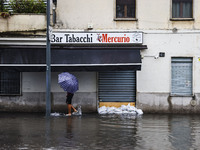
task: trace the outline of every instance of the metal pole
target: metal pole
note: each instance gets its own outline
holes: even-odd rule
[[[47,7],[46,11],[47,17],[47,31],[46,35],[47,33],[46,40],[46,116],[49,117],[51,112],[51,48],[49,34],[50,18],[50,0],[47,0]]]

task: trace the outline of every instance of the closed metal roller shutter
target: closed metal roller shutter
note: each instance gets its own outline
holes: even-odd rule
[[[171,83],[172,81],[171,93],[172,95],[183,96],[191,96],[192,94],[192,58],[172,58],[172,78]]]
[[[102,102],[135,102],[136,96],[136,71],[107,71],[103,72],[99,72],[99,79],[98,83],[99,95],[99,100]]]

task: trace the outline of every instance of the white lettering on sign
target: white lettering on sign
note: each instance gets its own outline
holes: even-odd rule
[[[93,44],[142,44],[143,42],[143,34],[140,32],[135,32],[129,33],[131,32],[125,33],[66,33],[56,32],[51,35],[51,43],[54,44]]]

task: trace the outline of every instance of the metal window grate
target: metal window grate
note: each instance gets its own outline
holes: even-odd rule
[[[16,95],[20,94],[21,89],[20,86],[21,81],[19,80],[21,79],[20,76],[20,72],[0,72],[0,94],[3,95]]]

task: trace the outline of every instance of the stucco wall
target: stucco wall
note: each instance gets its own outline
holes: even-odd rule
[[[79,0],[68,1],[64,0],[58,0],[56,9],[57,17],[56,15],[57,21],[55,28],[59,29],[76,30],[83,30],[87,29],[89,23],[93,25],[93,30],[157,30],[164,29],[166,30],[175,28],[182,29],[200,29],[200,13],[198,13],[200,1],[195,0],[193,3],[193,15],[194,21],[170,21],[171,15],[171,1],[167,0],[154,0],[150,1],[144,0],[136,0],[136,17],[137,21],[115,21],[115,14],[116,0],[83,0],[85,1]],[[46,14],[14,14],[7,18],[0,17],[0,32],[13,31],[45,30],[46,26]],[[51,7],[51,14],[52,12],[52,5]]]
[[[198,58],[200,57],[200,35],[196,32],[188,31],[186,34],[185,31],[179,31],[179,33],[169,33],[162,31],[154,33],[147,30],[144,36],[144,44],[148,46],[147,50],[141,50],[142,60],[142,68],[140,72],[139,70],[137,76],[138,80],[137,88],[139,92],[161,92],[168,93],[170,92],[171,74],[171,57],[193,57],[193,78],[194,82],[193,84],[194,92],[200,93],[200,80],[199,76],[200,72],[199,68],[200,66],[200,62]],[[159,52],[165,52],[165,57],[159,57],[157,60],[153,57],[156,56],[160,53]]]
[[[5,32],[20,31],[24,31],[41,30],[45,30],[46,28],[46,14],[14,14],[16,15],[12,15],[7,18],[0,17],[0,32]]]
[[[136,106],[142,109],[147,112],[182,112],[180,113],[200,112],[200,101],[199,97],[200,89],[200,80],[199,76],[200,72],[200,63],[199,59],[200,55],[200,45],[199,47],[200,39],[200,35],[196,32],[183,30],[179,30],[175,33],[167,31],[146,31],[144,35],[145,42],[144,44],[148,46],[148,50],[142,50],[141,54],[142,56],[142,70],[137,72],[137,101]],[[170,95],[171,91],[171,57],[193,57],[193,96],[189,97],[174,97]],[[160,52],[165,52],[165,57],[160,57],[156,59],[155,58]],[[191,106],[191,100],[196,100],[196,106]]]
[[[199,8],[200,4],[200,1],[195,0],[193,4],[193,15],[194,21],[170,21],[171,15],[171,1],[167,0],[150,0],[152,1],[144,0],[136,0],[136,17],[137,21],[115,21],[115,14],[116,0],[83,0],[85,1],[79,0],[68,1],[64,0],[59,0],[57,4],[57,23],[56,27],[60,29],[77,30],[84,30],[88,28],[88,24],[93,24],[93,30],[152,30],[157,30],[164,29],[166,30],[175,28],[182,29],[200,29],[200,22],[197,20],[200,20],[200,13],[198,13]]]
[[[43,72],[26,72],[22,73],[22,95],[18,96],[0,96],[0,111],[10,111],[10,110],[14,111],[37,112],[45,112],[46,104],[45,98],[46,84],[45,73]],[[79,82],[79,89],[75,94],[72,103],[76,108],[79,104],[82,108],[82,112],[96,112],[97,106],[97,99],[96,76],[96,72],[71,72],[78,78]],[[60,112],[67,112],[67,106],[65,102],[66,100],[66,92],[63,91],[59,86],[57,82],[57,78],[59,73],[55,72],[52,73],[51,91],[52,107],[51,105],[52,111],[53,112],[57,111]]]

